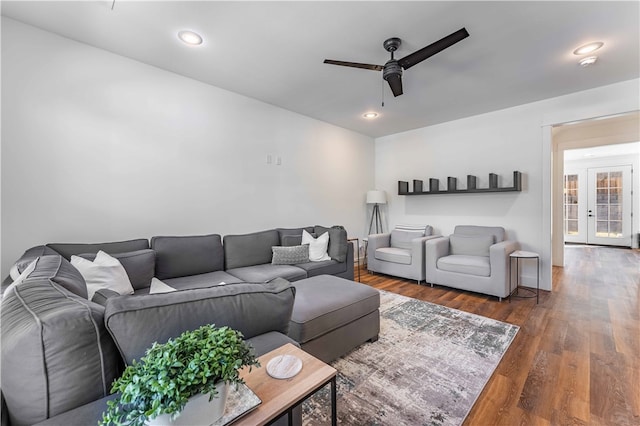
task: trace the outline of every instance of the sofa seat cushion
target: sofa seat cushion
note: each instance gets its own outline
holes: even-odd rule
[[[288,343],[292,344],[299,347],[300,345],[295,341],[289,337],[279,332],[273,331],[258,335],[246,340],[253,348],[256,356],[261,356]]]
[[[289,336],[300,343],[307,342],[352,322],[378,309],[380,304],[380,293],[372,287],[341,278],[329,275],[321,275],[298,281],[293,284],[296,289],[296,298],[290,324]]]
[[[243,282],[240,279],[224,271],[217,271],[208,273],[182,277],[167,279],[163,280],[164,283],[178,290],[201,288],[209,287],[221,284],[222,283],[229,284]]]
[[[0,345],[1,351],[2,391],[6,401],[10,424],[17,425],[34,424],[108,395],[112,382],[120,373],[121,361],[115,346],[107,332],[103,321],[104,307],[86,300],[86,287],[83,297],[68,290],[85,286],[82,276],[66,259],[59,255],[48,255],[38,258],[34,271],[1,301],[2,331]]]
[[[309,277],[326,274],[335,275],[341,273],[346,272],[347,269],[346,262],[339,262],[335,260],[325,260],[327,261],[313,262],[309,262],[295,265],[298,267],[303,269],[307,272],[307,276]]]
[[[266,282],[279,277],[291,281],[299,280],[307,277],[307,274],[305,270],[293,265],[274,265],[270,263],[237,268],[227,270],[226,272],[236,277],[245,282]]]
[[[392,247],[382,247],[375,250],[375,258],[379,260],[389,262],[409,265],[412,261],[412,256],[410,250],[400,248]]]
[[[464,274],[489,277],[491,273],[489,257],[481,256],[453,255],[441,257],[437,262],[437,268],[444,271],[461,273]]]

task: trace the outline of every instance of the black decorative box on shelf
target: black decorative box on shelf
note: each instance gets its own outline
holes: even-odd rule
[[[522,173],[518,171],[513,171],[513,186],[509,187],[498,187],[498,175],[493,173],[489,174],[489,188],[477,188],[477,177],[472,175],[467,175],[467,189],[457,189],[457,177],[447,177],[447,190],[439,190],[439,179],[429,178],[429,191],[423,191],[423,180],[413,180],[413,191],[409,192],[409,182],[405,181],[398,181],[398,195],[420,195],[443,194],[485,193],[502,192],[517,192],[522,190]]]

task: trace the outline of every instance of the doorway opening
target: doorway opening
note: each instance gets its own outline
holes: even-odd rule
[[[551,126],[552,168],[552,239],[551,256],[553,266],[564,266],[564,243],[584,238],[584,243],[601,244],[630,247],[637,244],[637,234],[640,229],[640,111],[629,113]],[[575,169],[579,159],[585,160],[581,166],[582,178]],[[630,166],[630,169],[618,170],[619,166]],[[632,191],[625,196],[624,191]]]

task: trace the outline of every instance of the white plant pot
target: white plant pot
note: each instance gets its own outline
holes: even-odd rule
[[[201,394],[193,396],[189,399],[182,411],[172,420],[170,414],[163,414],[146,422],[150,426],[185,426],[210,425],[220,419],[223,415],[229,387],[226,382],[220,382],[216,385],[217,395],[209,402],[209,394]]]

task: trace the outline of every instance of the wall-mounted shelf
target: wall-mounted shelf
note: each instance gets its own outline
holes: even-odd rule
[[[498,187],[498,175],[493,173],[489,174],[489,188],[477,188],[477,177],[472,175],[467,175],[467,185],[466,189],[457,189],[457,177],[447,177],[447,190],[439,190],[439,179],[429,178],[429,191],[423,191],[423,180],[413,180],[413,191],[409,193],[409,182],[405,181],[398,181],[398,195],[420,195],[443,194],[485,193],[502,192],[513,192],[522,190],[522,173],[518,171],[513,171],[513,186],[509,187]]]

